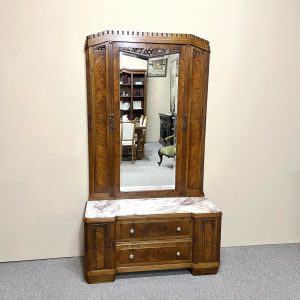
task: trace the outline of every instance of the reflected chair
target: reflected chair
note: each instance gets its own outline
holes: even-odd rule
[[[139,122],[140,126],[143,126],[144,116],[145,115],[141,115]]]
[[[169,158],[175,157],[176,155],[176,146],[177,145],[173,144],[175,136],[173,135],[168,137],[167,137],[163,139],[164,145],[164,146],[159,149],[158,152],[158,153],[160,160],[158,163],[159,167],[160,166],[163,160],[163,156],[165,156]]]
[[[142,154],[144,158],[144,147],[146,135],[146,130],[148,118],[147,116],[144,116],[142,124],[143,127],[145,127],[142,132],[142,139],[141,143],[142,147]]]
[[[132,164],[136,157],[136,148],[134,136],[135,130],[135,122],[131,122],[130,121],[126,122],[122,122],[121,127],[121,144],[122,150],[121,152],[123,157],[123,152],[128,158],[128,156],[132,156],[131,157]]]

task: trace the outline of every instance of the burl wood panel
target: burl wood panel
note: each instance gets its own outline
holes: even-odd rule
[[[194,220],[194,240],[195,238],[193,253],[193,263],[211,262],[215,262],[220,260],[220,253],[221,217],[215,218],[199,218]]]
[[[115,266],[115,242],[114,223],[101,223],[99,224],[85,224],[85,269],[88,271],[104,269],[113,269]]]
[[[164,219],[153,221],[150,220],[142,222],[127,221],[125,222],[117,222],[116,227],[116,240],[130,240],[138,239],[142,240],[152,238],[178,237],[179,238],[192,236],[192,222],[191,218],[180,218],[176,220],[172,220]]]
[[[148,245],[135,245],[123,246],[117,247],[117,267],[121,266],[136,265],[153,264],[170,262],[174,263],[187,262],[191,262],[192,252],[192,241],[188,242],[182,242],[164,243],[160,243]]]
[[[191,79],[189,111],[188,145],[188,153],[187,157],[188,161],[187,166],[187,192],[191,195],[197,195],[200,190],[200,195],[203,195],[203,176],[204,154],[205,132],[206,108],[207,95],[208,77],[208,73],[209,53],[199,49],[191,47],[191,56],[190,73]]]
[[[107,94],[106,53],[106,49],[104,45],[104,49],[93,49],[93,56],[89,59],[91,59],[90,67],[92,72],[91,93],[93,100],[91,104],[92,113],[91,118],[94,125],[94,140],[95,154],[91,163],[94,163],[94,175],[95,181],[94,192],[99,193],[105,193],[109,192],[109,154],[108,125],[108,107]]]

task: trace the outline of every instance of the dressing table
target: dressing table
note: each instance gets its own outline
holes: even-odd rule
[[[208,41],[190,34],[182,34],[118,31],[104,31],[87,37],[86,46],[88,105],[89,153],[89,199],[86,205],[84,217],[85,241],[85,276],[88,283],[94,283],[114,281],[117,273],[171,269],[190,268],[193,275],[215,274],[218,270],[220,262],[221,212],[203,193],[203,176],[206,110],[209,58],[210,50]],[[120,144],[122,127],[120,107],[120,83],[121,62],[128,69],[144,69],[148,67],[147,88],[147,109],[149,128],[146,135],[145,152],[148,156],[132,162],[123,161]],[[160,122],[158,114],[155,110],[156,106],[167,107],[174,90],[176,94],[176,146],[176,157],[164,159],[164,163],[158,167],[154,154],[162,146],[158,143],[160,136]],[[142,97],[134,91],[135,85],[132,81],[127,97],[136,97],[144,106]],[[156,102],[158,90],[160,93],[160,102]],[[138,173],[140,166],[144,170],[142,175]],[[172,71],[176,61],[177,69]],[[138,85],[144,84],[138,81]]]

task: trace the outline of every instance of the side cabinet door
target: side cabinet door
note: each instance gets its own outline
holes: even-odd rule
[[[115,269],[115,245],[114,223],[100,223],[98,224],[85,224],[85,262],[86,270],[88,271],[106,269]]]
[[[203,180],[204,158],[205,130],[207,97],[209,60],[209,52],[208,52],[192,47],[190,49],[190,74],[191,78],[190,83],[189,110],[188,114],[189,118],[188,122],[189,124],[188,128],[187,155],[188,162],[187,163],[187,187],[186,185],[187,193],[191,196],[203,195]]]
[[[194,219],[194,238],[193,259],[193,263],[214,262],[218,262],[220,259],[220,245],[221,223],[221,217],[214,218],[198,218]]]
[[[109,113],[108,92],[107,83],[107,48],[105,44],[87,48],[87,66],[88,98],[88,111],[89,133],[89,139],[90,181],[90,196],[98,195],[109,196],[109,180],[110,176],[109,159],[109,119],[108,115]]]

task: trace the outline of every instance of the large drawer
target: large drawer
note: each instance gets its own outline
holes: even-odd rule
[[[192,241],[178,242],[165,242],[149,244],[146,243],[144,244],[121,245],[116,247],[116,261],[117,267],[121,267],[139,265],[155,264],[176,263],[183,263],[192,261]]]
[[[192,218],[177,218],[175,219],[160,219],[150,220],[120,221],[116,222],[116,237],[117,241],[132,240],[145,240],[154,238],[177,237],[181,238],[188,237],[192,237]]]

